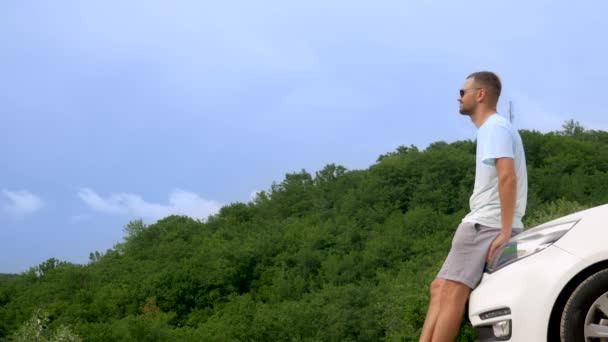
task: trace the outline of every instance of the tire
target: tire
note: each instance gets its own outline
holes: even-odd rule
[[[595,273],[586,279],[576,288],[567,301],[562,314],[560,322],[560,336],[561,342],[608,342],[608,268]],[[591,337],[594,336],[600,336],[596,333],[585,336],[585,327],[590,329],[597,328],[607,332],[606,337]]]

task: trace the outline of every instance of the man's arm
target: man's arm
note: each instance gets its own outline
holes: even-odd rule
[[[501,209],[501,219],[502,229],[501,234],[506,234],[510,236],[512,228],[514,213],[516,202],[517,178],[515,173],[514,160],[511,158],[498,158],[496,161],[496,166],[498,181],[498,186]]]
[[[496,168],[498,180],[498,186],[501,209],[501,231],[499,235],[494,241],[490,247],[488,254],[488,262],[491,260],[495,252],[510,239],[516,202],[517,178],[515,173],[514,160],[511,158],[496,158]]]

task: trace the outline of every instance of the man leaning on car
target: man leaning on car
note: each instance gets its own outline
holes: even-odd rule
[[[502,86],[497,74],[487,71],[480,71],[467,76],[458,98],[460,113],[469,117],[477,129],[475,183],[470,202],[470,212],[465,216],[455,232],[450,251],[440,271],[430,286],[431,299],[420,337],[420,342],[453,341],[458,331],[466,302],[471,292],[480,281],[486,261],[491,260],[497,250],[523,229],[522,217],[525,213],[527,197],[527,176],[525,156],[522,141],[518,132],[509,121],[497,113],[496,109]]]

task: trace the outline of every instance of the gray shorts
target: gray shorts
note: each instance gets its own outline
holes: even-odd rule
[[[476,287],[481,279],[484,269],[490,245],[499,234],[501,229],[468,222],[462,222],[458,227],[453,238],[451,249],[442,267],[437,276],[439,278],[460,282],[472,289]],[[513,228],[511,237],[523,231],[521,228]]]

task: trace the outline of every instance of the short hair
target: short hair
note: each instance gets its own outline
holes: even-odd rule
[[[497,101],[501,93],[501,82],[499,78],[495,73],[488,71],[478,71],[480,72],[475,72],[469,75],[466,79],[473,78],[476,83],[484,88],[494,95]]]

